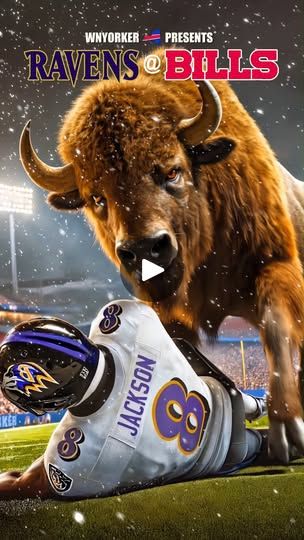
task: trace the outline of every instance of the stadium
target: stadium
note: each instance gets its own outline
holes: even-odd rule
[[[26,123],[32,119],[33,145],[41,160],[52,168],[63,165],[55,151],[59,128],[66,112],[88,81],[76,80],[30,81],[24,53],[39,51],[49,59],[56,49],[81,51],[89,47],[88,37],[134,35],[136,43],[117,46],[122,58],[127,50],[134,47],[145,54],[173,39],[182,36],[200,36],[220,51],[220,62],[225,61],[227,48],[243,51],[243,68],[253,49],[278,50],[279,76],[271,81],[232,81],[232,88],[282,164],[298,179],[303,179],[303,127],[299,119],[303,110],[303,73],[301,69],[303,41],[302,9],[297,2],[281,3],[274,0],[215,2],[211,0],[179,2],[171,0],[120,2],[70,0],[41,2],[29,0],[2,0],[0,10],[0,96],[0,172],[0,343],[15,324],[40,316],[59,317],[78,327],[88,336],[92,321],[102,306],[115,299],[131,298],[117,271],[104,255],[91,229],[77,212],[52,211],[46,204],[46,192],[31,183],[19,160],[19,137]],[[77,500],[48,499],[0,500],[1,536],[6,540],[67,539],[199,539],[299,539],[304,537],[304,457],[290,462],[287,466],[257,462],[232,474],[193,481],[182,481],[104,498]],[[202,332],[200,347],[206,356],[244,391],[261,398],[268,392],[269,375],[264,352],[256,329],[238,318],[228,317],[221,325],[216,343],[208,341]],[[44,453],[51,436],[65,412],[47,413],[40,417],[19,409],[4,397],[0,390],[0,472],[25,470]],[[268,417],[264,417],[258,421],[248,423],[248,427],[268,428]],[[294,372],[299,373],[299,359],[294,357]],[[235,234],[243,233],[241,221]],[[89,67],[91,76],[95,76],[93,63]],[[243,292],[235,288],[235,296]]]

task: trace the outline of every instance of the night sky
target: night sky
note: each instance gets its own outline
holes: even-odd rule
[[[139,0],[134,3],[127,2],[60,0],[37,1],[1,0],[0,15],[0,152],[1,182],[33,187],[20,165],[18,155],[18,141],[21,130],[27,120],[32,119],[33,142],[43,160],[54,165],[60,165],[56,151],[56,136],[64,113],[86,83],[78,83],[74,89],[69,82],[27,82],[27,65],[22,52],[28,49],[42,49],[48,53],[57,48],[65,49],[94,48],[85,42],[85,31],[139,31],[143,33],[158,28],[162,31],[213,31],[215,40],[209,47],[222,49],[224,58],[226,49],[236,47],[243,49],[245,59],[254,48],[279,48],[280,75],[276,80],[268,82],[238,82],[233,85],[244,104],[258,122],[281,161],[294,175],[304,179],[303,164],[303,53],[302,16],[299,2],[279,2],[275,0],[257,0],[247,3],[241,0],[225,1],[201,0],[152,2]],[[34,187],[34,217],[17,216],[18,271],[21,279],[53,278],[67,275],[72,270],[75,275],[105,279],[113,274],[113,269],[101,254],[92,234],[81,215],[60,214],[50,209],[44,202],[44,193]],[[10,280],[8,222],[6,214],[0,214],[0,282]],[[135,44],[129,47],[146,51],[152,50],[152,45]],[[96,44],[96,48],[115,48],[115,46]],[[192,45],[199,49],[205,45]]]

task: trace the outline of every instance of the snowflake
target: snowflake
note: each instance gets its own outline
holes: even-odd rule
[[[85,517],[84,516],[81,512],[77,511],[74,511],[73,513],[73,517],[76,522],[81,525],[83,525],[85,521]]]

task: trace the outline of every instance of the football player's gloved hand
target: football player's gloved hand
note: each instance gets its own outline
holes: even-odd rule
[[[84,334],[72,325],[62,320],[54,318],[38,318],[18,325],[7,334],[0,347],[0,381],[2,391],[6,398],[20,408],[38,415],[67,408],[81,401],[93,378],[97,368],[100,351]]]

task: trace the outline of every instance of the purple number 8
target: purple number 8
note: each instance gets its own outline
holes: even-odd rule
[[[122,307],[117,304],[112,304],[106,308],[103,312],[103,318],[100,323],[99,327],[102,333],[107,334],[114,332],[120,325],[121,323],[119,316],[122,312]]]
[[[209,418],[210,410],[207,400],[195,391],[188,392],[183,382],[178,379],[173,379],[161,387],[154,400],[152,413],[155,430],[162,439],[169,441],[177,438],[178,446],[180,452],[186,455],[193,453],[200,444]]]
[[[84,440],[84,435],[81,429],[75,427],[69,429],[65,432],[63,440],[59,442],[57,447],[58,453],[61,458],[66,461],[70,461],[74,460],[78,458],[80,454],[80,450],[79,446]]]

